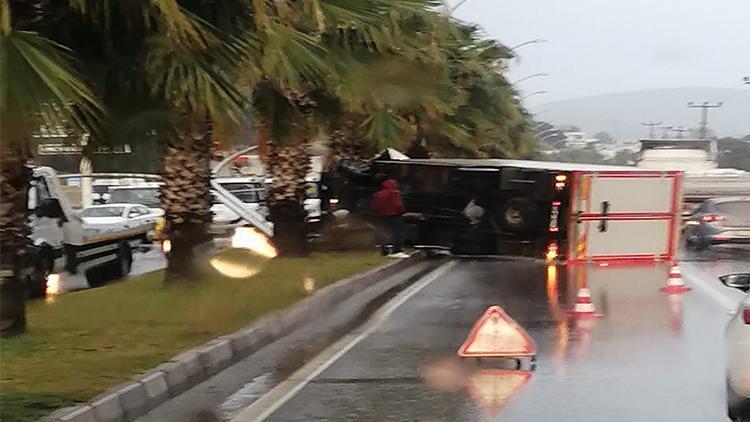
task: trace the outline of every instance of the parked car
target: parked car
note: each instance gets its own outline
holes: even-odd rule
[[[727,391],[728,415],[733,421],[750,422],[750,295],[749,293],[740,304],[737,311],[728,324],[726,333],[727,337]],[[723,275],[720,279],[726,286],[738,289],[746,293],[750,290],[750,273]]]
[[[750,197],[724,197],[709,199],[703,202],[686,222],[685,232],[686,246],[693,250],[700,250],[716,244],[750,244]]]
[[[213,224],[219,226],[226,226],[237,225],[242,222],[242,218],[223,203],[217,199],[216,195],[212,190],[212,204],[210,209],[213,214]],[[263,217],[267,217],[269,211],[263,202],[247,202],[243,200],[243,204],[244,208],[260,213]],[[239,195],[238,196],[241,200],[246,197]]]
[[[159,218],[163,216],[163,210],[155,211],[139,204],[119,203],[96,205],[87,207],[81,210],[79,214],[84,224],[90,225],[109,224],[116,224],[131,229],[144,226],[153,226]]]
[[[159,197],[159,183],[149,183],[141,185],[115,187],[110,189],[110,196],[107,202],[110,204],[122,203],[135,204],[139,204],[155,211],[160,210],[161,205]]]

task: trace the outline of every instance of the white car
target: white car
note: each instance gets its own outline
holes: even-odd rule
[[[266,197],[266,191],[264,183],[260,179],[254,178],[217,178],[216,180],[223,188],[236,197],[243,203],[243,207],[247,210],[259,213],[264,218],[268,216],[268,209],[265,203]],[[241,217],[220,201],[217,198],[216,194],[212,191],[213,199],[211,209],[214,215],[213,220],[214,224],[219,225],[228,225],[239,224],[241,221]]]
[[[726,333],[727,337],[727,389],[728,415],[733,421],[742,422],[750,422],[750,295],[747,295],[740,304],[737,311],[728,324]],[[738,289],[747,293],[750,289],[750,273],[723,275],[720,279],[726,286]]]
[[[81,210],[79,214],[84,224],[89,225],[116,225],[125,228],[133,229],[142,227],[149,231],[152,228],[159,218],[163,216],[163,211],[155,211],[139,204],[121,203],[112,203],[114,204],[95,205],[87,207]]]
[[[109,192],[108,205],[123,204],[138,204],[149,208],[154,212],[162,212],[159,197],[159,191],[160,183],[155,183],[154,182],[130,186],[120,186],[111,188]]]
[[[222,225],[231,224],[237,224],[241,222],[241,218],[240,216],[218,200],[214,199],[211,208],[213,215],[213,223]],[[266,206],[256,202],[244,202],[242,206],[248,210],[254,211],[259,213],[265,217],[269,214]]]

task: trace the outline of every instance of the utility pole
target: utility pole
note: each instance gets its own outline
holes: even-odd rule
[[[662,130],[663,130],[662,135],[662,139],[669,139],[669,132],[675,127],[671,126],[662,126],[658,128]]]
[[[724,104],[721,102],[714,103],[706,102],[700,103],[689,102],[688,105],[689,108],[701,108],[700,137],[702,139],[706,139],[708,132],[708,110],[714,108],[719,108]]]
[[[676,139],[682,139],[685,137],[682,135],[690,130],[683,128],[685,127],[679,126],[681,127],[675,127],[671,129],[676,133]]]
[[[664,122],[660,121],[656,122],[657,121],[650,121],[646,122],[642,122],[641,125],[649,127],[649,139],[655,139],[655,128],[662,124]]]

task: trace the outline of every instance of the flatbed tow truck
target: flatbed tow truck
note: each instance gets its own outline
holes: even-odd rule
[[[30,215],[28,222],[33,243],[32,256],[26,267],[21,269],[21,277],[26,283],[26,289],[30,297],[42,297],[50,289],[54,290],[58,287],[48,283],[50,274],[63,273],[83,273],[91,286],[99,286],[105,281],[122,277],[130,272],[133,259],[133,247],[146,241],[149,228],[143,225],[133,225],[128,222],[105,224],[96,224],[84,223],[73,208],[55,171],[48,167],[34,167],[28,195],[28,204]],[[13,276],[10,268],[3,268],[2,277]]]

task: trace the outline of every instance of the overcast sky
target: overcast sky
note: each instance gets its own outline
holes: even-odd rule
[[[537,38],[547,39],[549,43],[528,45],[517,50],[522,60],[512,62],[510,80],[516,80],[533,73],[548,72],[550,77],[533,79],[518,85],[526,93],[544,89],[550,93],[529,98],[529,105],[563,99],[614,92],[673,87],[716,87],[746,89],[750,90],[750,86],[742,86],[742,77],[750,74],[750,0],[468,0],[453,13],[456,18],[481,25],[488,36],[512,46]]]

